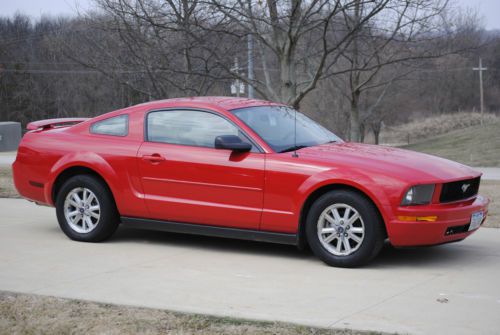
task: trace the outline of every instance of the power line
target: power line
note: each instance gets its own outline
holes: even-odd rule
[[[19,64],[27,65],[81,65],[81,64],[74,62],[68,63],[70,62],[28,62],[16,61],[18,62],[12,61],[0,61],[0,65],[3,64],[21,65]]]
[[[4,72],[9,73],[14,73],[37,74],[55,74],[53,73],[62,74],[103,74],[103,72],[96,70],[63,70],[41,69],[28,69],[24,70],[12,69],[0,69],[0,73]],[[109,73],[136,74],[134,73],[146,73],[153,72],[157,73],[172,72],[169,70],[154,70],[150,71],[142,70],[118,70],[116,71],[106,71]]]
[[[56,74],[54,73],[61,74],[101,74],[101,72],[94,70],[27,70],[5,69],[0,69],[0,73],[12,73],[33,74]]]
[[[77,63],[44,63],[14,62],[0,62],[0,73],[16,73],[49,74],[59,73],[62,74],[88,74],[97,73],[102,74],[103,72],[96,70],[71,70],[49,69],[16,69],[2,68],[1,65],[4,64],[41,65],[39,64],[48,65],[81,65]],[[114,73],[132,74],[139,73],[147,73],[151,72],[156,73],[168,73],[173,72],[170,70],[153,69],[148,71],[146,70],[123,70],[107,71],[105,72]],[[424,73],[424,72],[428,73],[460,71],[470,70],[470,68],[454,68],[450,69],[430,69],[416,70],[416,72]],[[500,73],[500,68],[488,68],[488,71],[499,71]],[[278,69],[272,69],[267,68],[266,70],[276,72],[281,70]],[[258,67],[253,67],[254,70],[264,70],[264,68]]]

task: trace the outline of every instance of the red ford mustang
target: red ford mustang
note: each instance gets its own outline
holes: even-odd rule
[[[60,227],[69,238],[80,241],[94,242],[108,239],[119,225],[179,232],[309,246],[318,257],[330,265],[351,267],[366,263],[378,254],[386,238],[396,247],[430,245],[462,240],[478,228],[485,220],[489,200],[478,195],[480,173],[458,163],[424,154],[386,147],[345,142],[304,115],[284,105],[264,101],[221,97],[198,97],[151,102],[116,111],[90,119],[59,119],[38,121],[29,124],[13,166],[15,185],[22,196],[38,203],[55,206]]]

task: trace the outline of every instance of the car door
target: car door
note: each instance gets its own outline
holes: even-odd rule
[[[253,229],[259,229],[263,203],[264,167],[265,157],[254,144],[251,152],[240,153],[214,148],[215,137],[221,135],[237,135],[249,141],[237,126],[217,113],[195,110],[163,110],[150,112],[145,116],[145,141],[139,149],[138,158],[145,200],[152,219]]]

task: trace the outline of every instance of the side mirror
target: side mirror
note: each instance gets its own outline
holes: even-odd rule
[[[250,151],[252,147],[251,144],[242,141],[241,138],[235,135],[220,135],[222,136],[217,136],[215,139],[215,148],[218,149],[226,149],[239,152],[246,152]]]

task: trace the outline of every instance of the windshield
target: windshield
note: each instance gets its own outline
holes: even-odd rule
[[[318,145],[333,142],[342,142],[339,138],[331,132],[301,113],[289,107],[283,106],[258,106],[232,110],[231,112],[235,115],[254,131],[276,152],[283,152],[295,150],[305,147]],[[295,137],[295,113],[296,115],[296,140]]]

